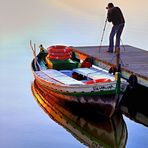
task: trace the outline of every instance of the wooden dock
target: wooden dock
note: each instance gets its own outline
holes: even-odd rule
[[[138,79],[138,83],[144,86],[148,87],[148,51],[144,50],[134,47],[127,45],[123,45],[125,46],[121,46],[120,53],[120,59],[122,75],[123,78],[128,79],[132,74],[136,75],[137,79]],[[85,46],[81,47],[73,47],[76,52],[80,55],[84,57],[89,56],[93,58],[94,60],[94,64],[99,66],[107,70],[109,70],[112,65],[115,65],[115,53],[110,53],[106,52],[108,48],[107,46],[100,46],[102,47],[96,46]]]

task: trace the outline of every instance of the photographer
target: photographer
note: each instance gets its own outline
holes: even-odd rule
[[[113,53],[114,47],[114,37],[116,34],[116,38],[115,49],[118,48],[120,48],[120,39],[125,23],[124,17],[122,13],[122,12],[119,7],[114,7],[113,3],[108,3],[108,6],[105,8],[108,9],[107,18],[108,22],[112,22],[113,26],[109,37],[109,47],[107,52]]]

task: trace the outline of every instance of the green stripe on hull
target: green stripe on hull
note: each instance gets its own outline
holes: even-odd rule
[[[101,95],[99,96],[104,95],[116,94],[116,89],[114,90],[103,91],[95,92],[64,92],[56,90],[51,90],[57,93],[64,94],[62,95],[76,96],[92,96]]]

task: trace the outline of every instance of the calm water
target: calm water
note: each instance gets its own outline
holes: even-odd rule
[[[29,44],[30,38],[38,47],[41,43],[46,47],[55,44],[62,44],[78,46],[83,45],[99,45],[105,20],[106,12],[105,8],[108,1],[99,2],[96,0],[91,1],[82,0],[81,2],[78,0],[42,0],[44,1],[36,0],[31,1],[27,0],[22,2],[15,0],[12,2],[7,1],[2,2],[0,15],[2,19],[0,30],[1,31],[0,38],[0,66],[1,70],[0,77],[0,125],[0,148],[52,148],[56,147],[65,148],[76,148],[87,147],[81,143],[70,133],[54,121],[43,111],[34,98],[31,91],[31,82],[34,80],[31,71],[30,63],[32,59],[32,53]],[[119,2],[115,0],[113,2],[121,7],[124,12],[126,19],[126,26],[122,38],[123,43],[148,50],[147,39],[148,41],[148,32],[147,27],[148,21],[147,16],[148,12],[147,8],[148,4],[147,0],[137,1],[132,0],[128,3],[123,0]],[[126,148],[146,148],[148,145],[148,128],[141,124],[135,122],[124,116],[123,116],[127,129],[128,134]],[[103,41],[104,46],[108,44],[108,36],[111,25],[107,24]]]

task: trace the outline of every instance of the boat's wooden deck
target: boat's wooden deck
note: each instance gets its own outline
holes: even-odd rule
[[[115,80],[114,76],[110,74],[108,74],[108,73],[101,70],[97,70],[90,68],[76,68],[78,69],[74,69],[73,71],[87,77],[93,79],[94,80],[102,78],[108,78],[113,81]]]
[[[36,70],[36,74],[47,81],[55,83],[59,83],[67,85],[74,85],[79,84],[83,85],[82,84],[84,85],[84,83],[75,79],[72,78],[56,70],[52,69],[47,69],[49,70],[37,71]]]
[[[45,80],[51,82],[60,84],[69,85],[74,85],[81,84],[79,85],[84,85],[86,84],[81,81],[79,81],[59,71],[54,69],[49,69],[45,70],[37,71],[35,73],[40,77]],[[89,79],[98,80],[96,79],[106,78],[111,79],[109,80],[113,81],[115,80],[114,76],[105,72],[101,70],[99,70],[92,68],[76,68],[78,69],[73,69],[72,72],[75,72],[82,75],[87,77]]]

